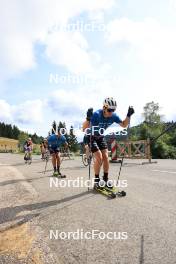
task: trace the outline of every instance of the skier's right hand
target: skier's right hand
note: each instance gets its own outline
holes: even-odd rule
[[[133,106],[129,106],[127,114],[127,118],[128,116],[130,118],[135,112]]]
[[[90,121],[93,114],[93,108],[89,108],[87,112],[87,115],[86,120],[89,121]]]

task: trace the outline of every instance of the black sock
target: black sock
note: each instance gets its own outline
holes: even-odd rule
[[[57,166],[57,171],[60,172],[60,166]]]
[[[54,172],[56,172],[56,166],[54,166]]]
[[[100,181],[99,174],[96,175],[95,173],[95,182],[98,183]]]
[[[108,173],[106,173],[104,172],[103,180],[106,182],[108,181]]]

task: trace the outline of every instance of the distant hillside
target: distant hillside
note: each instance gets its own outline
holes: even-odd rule
[[[14,125],[12,126],[11,124],[7,124],[0,122],[0,137],[4,137],[5,138],[19,140],[20,142],[20,143],[27,139],[29,137],[31,137],[34,144],[40,144],[43,139],[43,137],[38,136],[36,133],[32,134],[31,134],[27,132],[21,131],[18,127]]]
[[[21,145],[19,140],[11,139],[3,137],[0,137],[0,150],[1,154],[3,152],[19,152],[23,151],[23,145],[22,143]],[[38,144],[34,144],[34,153],[40,153],[40,145]]]
[[[16,151],[18,150],[19,142],[18,140],[11,139],[3,137],[0,137],[0,152],[9,152],[9,151],[11,152]]]

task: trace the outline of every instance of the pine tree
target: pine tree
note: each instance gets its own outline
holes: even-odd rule
[[[52,134],[58,133],[57,132],[57,130],[56,132],[57,128],[57,125],[55,119],[52,124]]]
[[[19,128],[14,125],[13,128],[13,137],[14,139],[18,139],[19,133],[20,135],[20,130],[18,129]]]
[[[79,150],[79,146],[76,135],[74,134],[74,130],[72,125],[70,128],[70,131],[68,139],[68,143],[70,147],[70,150],[74,152],[75,152]]]

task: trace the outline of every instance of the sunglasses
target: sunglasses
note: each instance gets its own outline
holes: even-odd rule
[[[107,109],[107,112],[111,113],[109,112],[114,112],[116,110],[112,109]]]

